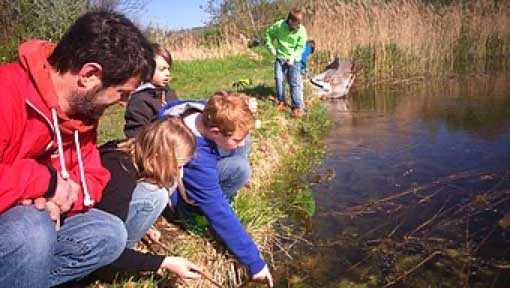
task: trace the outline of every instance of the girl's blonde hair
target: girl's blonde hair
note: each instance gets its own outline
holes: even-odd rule
[[[182,176],[179,167],[190,161],[193,156],[196,144],[194,136],[179,117],[168,117],[157,120],[144,127],[136,137],[123,142],[118,145],[119,149],[128,153],[132,156],[133,162],[138,174],[137,176],[138,180],[143,180],[168,189],[176,183],[180,194],[186,203],[191,203],[187,196],[182,180]]]

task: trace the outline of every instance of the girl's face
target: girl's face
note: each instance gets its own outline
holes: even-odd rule
[[[164,60],[164,58],[158,55],[156,55],[155,60],[156,65],[152,80],[152,84],[158,87],[164,87],[168,84],[170,77],[169,67],[168,63]]]

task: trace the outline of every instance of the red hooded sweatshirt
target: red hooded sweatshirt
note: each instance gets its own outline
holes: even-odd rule
[[[22,44],[19,49],[19,63],[0,65],[0,213],[16,205],[20,200],[40,198],[48,191],[51,177],[48,166],[52,166],[58,171],[68,171],[69,177],[81,186],[79,196],[69,213],[73,214],[86,210],[101,199],[102,192],[110,178],[109,172],[102,166],[96,145],[97,123],[89,127],[80,121],[70,119],[58,108],[58,100],[50,76],[50,66],[47,59],[56,45],[44,41],[34,40]],[[59,153],[57,134],[61,135],[62,153]]]

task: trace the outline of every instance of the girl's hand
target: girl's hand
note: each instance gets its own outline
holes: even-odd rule
[[[203,270],[202,269],[188,260],[184,258],[180,257],[176,257],[166,256],[162,264],[160,268],[161,268],[174,273],[182,280],[185,282],[187,282],[192,279],[197,279],[201,278],[201,274],[198,272]]]
[[[149,239],[156,242],[160,240],[161,236],[161,232],[156,228],[153,226],[147,231],[146,235]]]

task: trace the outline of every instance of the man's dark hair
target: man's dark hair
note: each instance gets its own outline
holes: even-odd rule
[[[48,59],[49,63],[60,73],[70,71],[75,72],[80,70],[85,63],[99,63],[102,67],[102,83],[105,88],[114,85],[124,84],[130,77],[139,76],[141,81],[146,81],[152,78],[155,64],[153,50],[150,44],[139,29],[128,19],[124,16],[113,12],[97,11],[87,13],[78,18],[74,24],[69,28]]]

